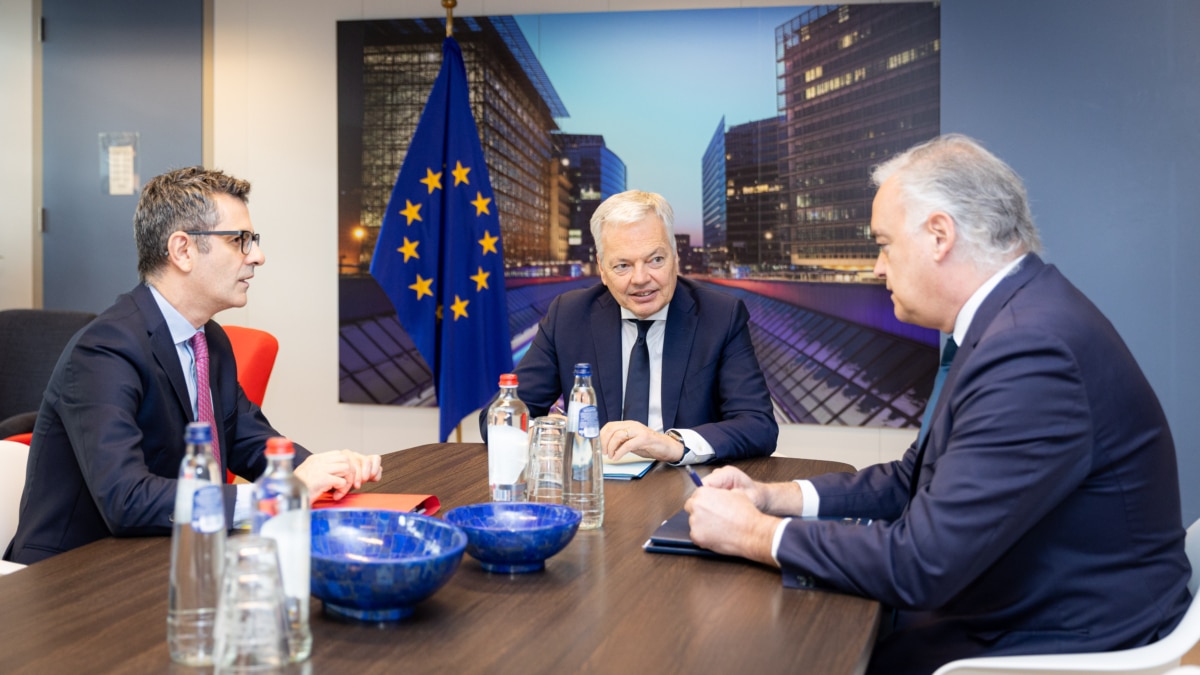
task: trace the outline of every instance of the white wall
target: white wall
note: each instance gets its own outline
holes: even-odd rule
[[[4,130],[3,149],[0,153],[0,309],[27,308],[40,304],[40,294],[34,291],[34,260],[40,260],[40,247],[35,248],[36,204],[40,204],[40,196],[35,195],[35,176],[40,174],[40,165],[35,165],[35,144],[40,138],[40,109],[35,118],[35,81],[40,88],[40,73],[35,62],[35,16],[40,16],[40,3],[26,0],[0,0],[0,102],[0,129]]]
[[[437,441],[437,410],[338,403],[337,276],[336,21],[442,15],[439,2],[392,0],[332,3],[326,0],[215,0],[214,15],[213,165],[253,181],[251,212],[256,229],[263,233],[268,262],[253,280],[249,306],[220,315],[218,321],[249,325],[274,332],[281,340],[281,352],[263,405],[275,426],[315,451],[344,446],[376,454]],[[781,430],[780,446],[786,454],[834,459],[860,466],[900,455],[915,436],[915,431],[834,428],[792,425]],[[665,2],[574,0],[569,6],[575,11],[790,5],[795,2]],[[455,16],[561,11],[564,3],[547,0],[468,1],[460,1]],[[472,418],[463,425],[463,440],[478,440],[478,431]]]

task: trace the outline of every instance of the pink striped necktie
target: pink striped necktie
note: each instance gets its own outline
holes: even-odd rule
[[[218,467],[218,474],[224,483],[224,473],[221,469],[222,465],[219,440],[220,436],[220,430],[216,422],[213,410],[209,374],[209,355],[206,337],[204,331],[197,331],[189,340],[195,357],[197,397],[198,421],[210,423],[212,430],[212,451]]]

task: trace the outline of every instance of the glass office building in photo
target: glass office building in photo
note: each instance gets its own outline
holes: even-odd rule
[[[782,176],[788,200],[785,251],[793,265],[869,271],[879,250],[869,236],[870,207],[875,192],[868,180],[871,168],[889,157],[940,133],[940,6],[936,3],[906,3],[902,4],[825,6],[814,7],[775,29],[780,113],[784,114],[787,144],[782,159]]]

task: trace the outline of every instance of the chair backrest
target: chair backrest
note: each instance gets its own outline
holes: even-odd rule
[[[1195,594],[1200,582],[1200,519],[1187,528],[1185,549],[1192,571],[1188,586],[1193,596],[1192,602],[1181,621],[1169,635],[1150,645],[1123,650],[1099,653],[1031,655],[974,658],[955,661],[940,667],[933,675],[1041,675],[1047,673],[1062,675],[1092,675],[1096,673],[1119,673],[1127,675],[1154,675],[1165,674],[1180,665],[1180,659],[1200,641],[1200,601]]]
[[[248,398],[256,404],[261,406],[278,351],[279,345],[278,340],[271,334],[262,330],[239,326],[221,326],[230,339],[237,365],[238,380]]]
[[[0,420],[19,414],[38,410],[42,396],[57,361],[67,343],[74,334],[95,317],[94,313],[60,310],[13,309],[0,311]]]
[[[19,506],[25,482],[27,458],[30,450],[29,446],[18,442],[3,440],[0,444],[0,553],[7,547],[15,533],[18,520]]]

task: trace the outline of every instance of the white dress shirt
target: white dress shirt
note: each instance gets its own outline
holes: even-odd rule
[[[662,369],[666,323],[670,304],[647,318],[654,321],[646,336],[650,360],[650,385],[648,415],[648,428],[658,432],[665,432],[662,414]],[[686,451],[679,464],[691,464],[705,462],[715,454],[714,448],[697,432],[687,429],[672,429],[680,434],[683,439]],[[622,323],[622,381],[623,403],[630,356],[638,335],[638,329],[635,321],[639,319],[631,310],[621,307]]]

